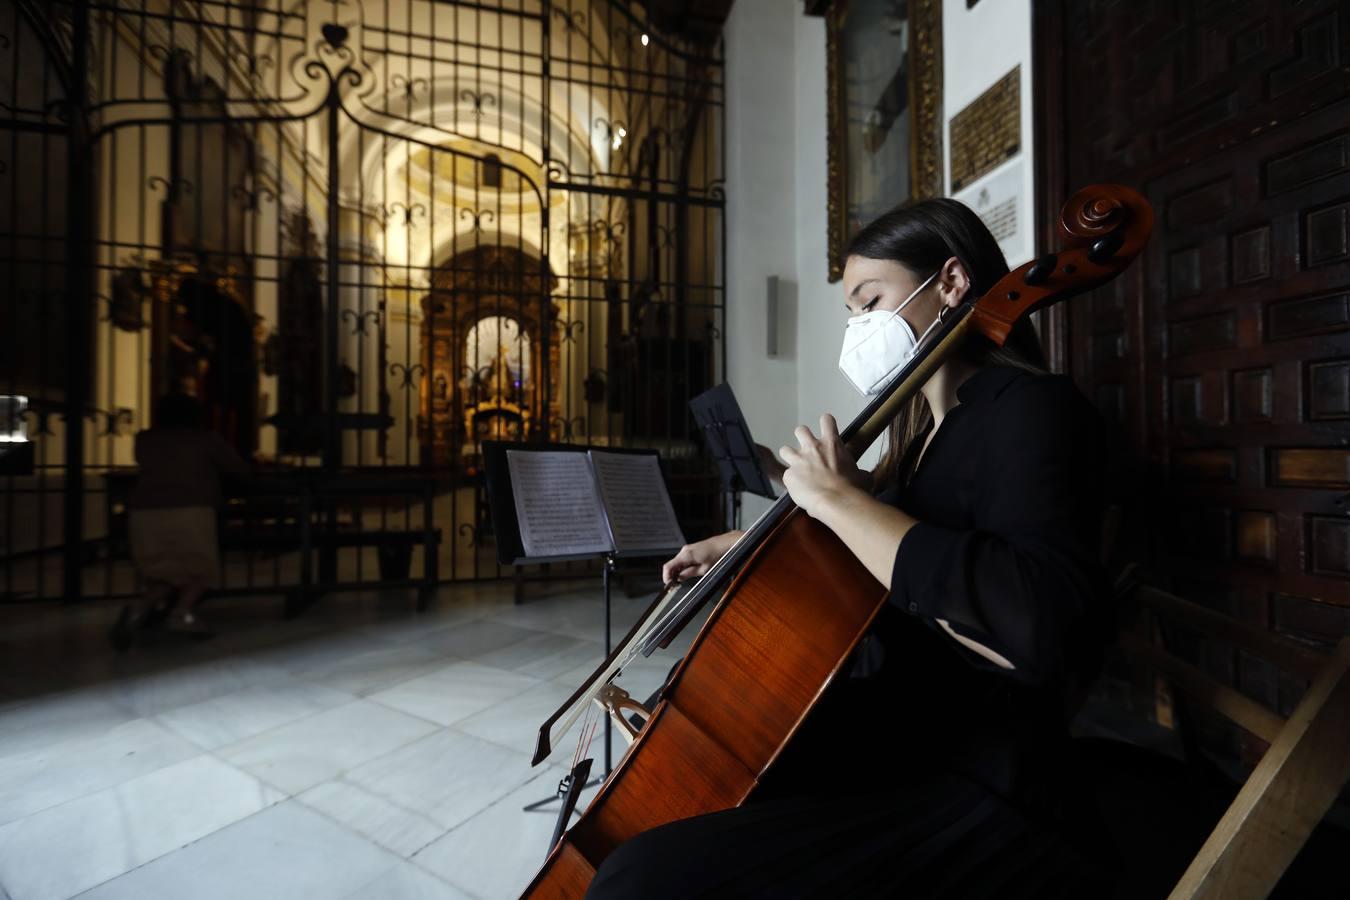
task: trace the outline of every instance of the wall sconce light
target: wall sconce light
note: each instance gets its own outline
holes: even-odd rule
[[[24,417],[29,405],[29,400],[27,396],[19,395],[0,395],[0,443],[28,443],[27,424]]]
[[[20,395],[0,395],[0,475],[32,475],[34,470],[34,460],[33,443],[28,439],[27,423],[24,418],[29,404],[28,397]]]

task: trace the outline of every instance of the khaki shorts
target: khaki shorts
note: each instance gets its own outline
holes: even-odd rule
[[[145,580],[183,587],[196,581],[209,585],[216,579],[219,568],[216,512],[210,507],[183,507],[174,508],[133,509],[129,511],[129,537],[133,561]]]

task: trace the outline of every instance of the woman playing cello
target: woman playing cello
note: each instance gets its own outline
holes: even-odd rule
[[[819,433],[798,426],[796,447],[783,447],[781,479],[797,506],[834,532],[876,580],[889,587],[889,600],[851,661],[850,677],[837,679],[747,804],[647,830],[610,853],[590,884],[589,898],[792,897],[1096,897],[1109,895],[1091,814],[1073,780],[1066,721],[1074,694],[1095,675],[1110,619],[1109,596],[1100,557],[1104,446],[1100,418],[1067,377],[1047,374],[1035,333],[1024,318],[1001,349],[977,334],[947,359],[890,425],[887,451],[874,473],[862,472],[841,442],[834,418],[823,416]],[[840,368],[858,391],[873,393],[907,360],[929,329],[973,291],[979,297],[1009,271],[997,243],[976,215],[958,202],[943,198],[892,211],[863,229],[849,245],[843,283],[847,318]],[[736,539],[734,532],[687,546],[665,566],[666,581],[701,576]]]

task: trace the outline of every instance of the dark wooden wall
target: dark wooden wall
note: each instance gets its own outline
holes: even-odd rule
[[[1350,1],[1256,2],[1252,0],[1039,0],[1034,4],[1037,122],[1042,235],[1069,186],[1114,180],[1140,189],[1156,207],[1158,227],[1149,250],[1126,277],[1056,314],[1050,328],[1052,355],[1112,421],[1119,455],[1115,492],[1127,511],[1120,553],[1148,563],[1153,575],[1179,593],[1295,638],[1329,644],[1350,629]],[[1197,643],[1188,649],[1210,672],[1274,708],[1288,710],[1302,688],[1223,642]],[[1256,749],[1235,733],[1223,733],[1232,750],[1249,758]]]

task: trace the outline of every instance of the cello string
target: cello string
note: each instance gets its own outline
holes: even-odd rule
[[[655,624],[668,609],[679,593],[675,591],[669,591],[660,604],[651,611],[646,621],[648,626],[636,633],[613,664],[607,667],[603,677],[594,680],[587,691],[570,706],[565,714],[561,712],[549,731],[550,745],[560,746],[563,738],[577,723],[585,712],[589,710],[594,699],[603,685],[610,683],[640,654],[643,641],[651,632]]]
[[[574,752],[572,760],[571,771],[575,771],[576,766],[580,760],[581,754],[581,748],[582,738],[584,735],[584,726],[581,733],[578,737],[578,740],[574,749]]]
[[[595,719],[593,708],[587,715],[587,726],[584,730],[585,740],[585,746],[579,758],[585,758],[589,757],[591,743],[597,728],[598,723]]]

